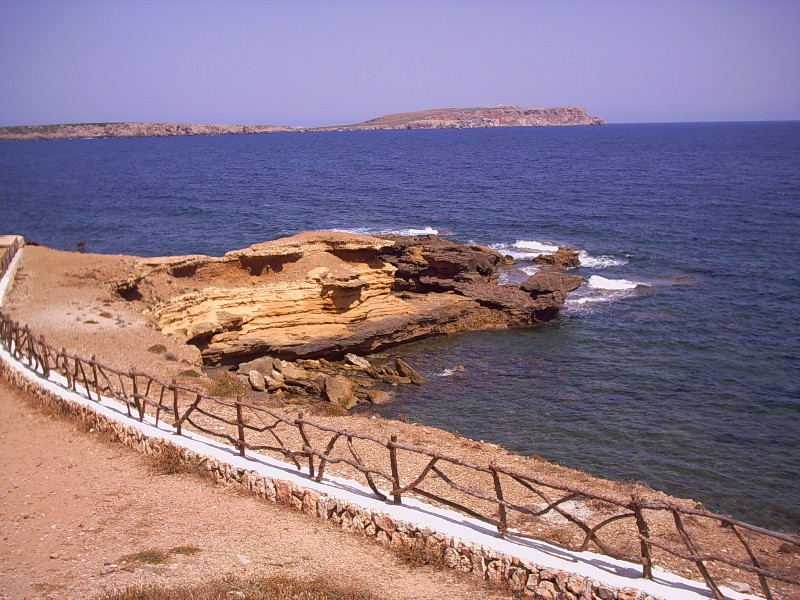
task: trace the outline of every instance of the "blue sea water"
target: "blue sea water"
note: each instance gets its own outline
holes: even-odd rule
[[[202,253],[214,255],[306,229],[341,229],[366,233],[434,230],[452,239],[489,245],[521,259],[505,279],[514,282],[532,273],[535,248],[564,245],[581,250],[586,284],[570,298],[560,320],[536,329],[472,333],[397,348],[431,379],[424,387],[399,390],[397,402],[381,409],[385,414],[442,427],[615,479],[645,481],[656,488],[704,502],[706,506],[769,527],[800,530],[800,122],[624,125],[598,127],[318,133],[239,136],[18,142],[0,144],[0,229],[61,249],[85,242],[87,251],[147,255]]]

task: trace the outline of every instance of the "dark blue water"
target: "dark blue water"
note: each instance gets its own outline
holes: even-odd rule
[[[385,413],[435,425],[619,480],[639,480],[757,523],[794,530],[800,526],[800,123],[617,125],[591,128],[520,129],[283,134],[259,136],[0,143],[0,228],[60,249],[84,241],[88,251],[149,255],[204,253],[212,255],[306,229],[341,229],[370,232],[433,228],[453,239],[490,245],[523,259],[506,278],[514,282],[532,271],[532,246],[562,244],[582,250],[587,284],[570,299],[560,321],[538,329],[468,334],[402,348],[431,380],[422,388],[404,391]]]

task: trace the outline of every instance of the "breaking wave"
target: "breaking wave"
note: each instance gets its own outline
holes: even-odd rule
[[[602,277],[598,275],[593,275],[588,278],[587,286],[591,288],[603,290],[615,290],[615,291],[636,289],[638,287],[648,287],[648,285],[643,283],[635,282],[623,279],[610,279]]]

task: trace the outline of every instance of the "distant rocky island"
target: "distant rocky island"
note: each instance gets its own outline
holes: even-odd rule
[[[584,107],[528,108],[501,105],[493,107],[463,108],[446,108],[387,115],[357,124],[322,127],[300,127],[265,125],[221,125],[153,123],[129,123],[125,122],[43,125],[0,127],[0,140],[83,139],[127,137],[153,137],[207,135],[255,134],[287,132],[341,131],[397,130],[402,129],[434,129],[512,127],[571,126],[600,125],[607,124],[603,118],[590,116]]]

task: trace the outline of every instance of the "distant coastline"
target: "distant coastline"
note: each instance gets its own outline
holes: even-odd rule
[[[130,123],[126,122],[38,125],[0,127],[0,140],[77,139],[186,136],[201,135],[231,135],[294,132],[394,130],[403,129],[433,129],[517,127],[573,126],[606,125],[605,118],[591,116],[583,107],[529,108],[502,105],[493,107],[461,108],[446,108],[387,115],[356,124],[319,127],[299,127],[268,125],[223,125],[148,123]]]

